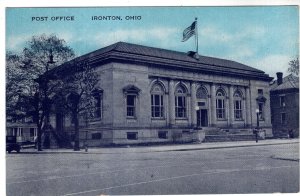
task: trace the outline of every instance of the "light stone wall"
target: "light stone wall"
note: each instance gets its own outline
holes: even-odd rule
[[[232,77],[224,75],[211,75],[200,73],[161,68],[149,67],[145,65],[139,65],[120,63],[110,63],[97,67],[97,71],[100,75],[101,79],[99,83],[99,88],[103,89],[103,118],[99,121],[90,122],[89,128],[95,131],[105,131],[112,133],[105,136],[105,140],[114,143],[123,144],[127,143],[158,142],[171,141],[172,135],[178,131],[186,129],[191,131],[196,124],[196,112],[195,107],[197,103],[196,92],[199,87],[203,86],[207,89],[208,97],[207,101],[208,105],[208,126],[225,129],[229,129],[240,128],[238,129],[252,128],[256,126],[256,115],[255,111],[257,107],[257,89],[263,89],[264,95],[267,99],[265,105],[265,119],[259,123],[266,131],[268,135],[272,135],[271,129],[270,108],[269,83],[264,81],[250,80],[244,77]],[[151,118],[151,87],[156,82],[163,84],[165,90],[164,101],[164,118],[158,119]],[[183,119],[175,119],[175,97],[174,93],[176,88],[180,83],[186,87],[188,91],[187,96],[187,118]],[[133,85],[141,90],[137,96],[136,111],[136,118],[127,118],[126,113],[126,97],[122,89],[128,85]],[[218,88],[224,89],[226,93],[225,105],[226,111],[226,117],[223,121],[216,118],[216,108],[215,95]],[[243,120],[235,120],[233,110],[233,94],[238,88],[242,93]],[[167,130],[169,135],[168,139],[158,139],[158,130]],[[138,132],[138,140],[127,140],[127,132]],[[93,144],[100,144],[100,141],[93,141]]]

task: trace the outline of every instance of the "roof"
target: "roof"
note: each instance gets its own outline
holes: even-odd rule
[[[276,79],[274,82],[271,86],[271,91],[276,91],[290,89],[299,89],[299,77],[295,76],[291,74],[283,78],[283,80],[282,84],[278,85]]]
[[[193,71],[212,72],[216,74],[231,74],[235,76],[245,76],[259,78],[263,80],[271,81],[272,79],[266,74],[262,71],[246,65],[234,61],[223,59],[199,55],[199,58],[197,59],[191,56],[187,53],[157,48],[122,42],[118,42],[111,45],[100,49],[79,57],[71,61],[83,61],[88,59],[88,62],[93,64],[94,63],[98,65],[100,61],[104,62],[111,61],[122,61],[155,66],[165,66],[173,68],[184,69],[188,69]],[[63,66],[57,69],[63,69],[64,65]]]

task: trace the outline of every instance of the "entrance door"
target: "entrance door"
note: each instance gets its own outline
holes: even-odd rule
[[[202,127],[206,127],[208,126],[208,122],[207,109],[201,109],[197,110],[197,126]]]
[[[208,122],[207,109],[202,109],[200,110],[200,114],[201,118],[200,116],[201,120],[201,127],[207,127],[208,126]]]

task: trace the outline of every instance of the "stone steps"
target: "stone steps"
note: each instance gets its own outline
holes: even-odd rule
[[[253,130],[252,129],[242,128],[232,128],[228,129],[216,128],[204,128],[206,129],[202,129],[205,131],[206,135],[225,135],[234,134],[245,135],[249,135],[253,133]]]
[[[255,135],[253,134],[229,134],[227,135],[206,135],[205,138],[204,142],[219,142],[236,141],[251,141],[251,140],[255,141]]]

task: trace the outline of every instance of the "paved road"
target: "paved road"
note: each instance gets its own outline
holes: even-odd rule
[[[137,153],[114,153],[110,154],[80,153],[17,154],[7,154],[6,162],[7,172],[7,195],[15,196],[22,195],[78,195],[125,194],[208,194],[231,193],[261,193],[284,192],[299,192],[299,162],[288,157],[299,157],[299,143],[277,145],[234,148],[198,150]]]

